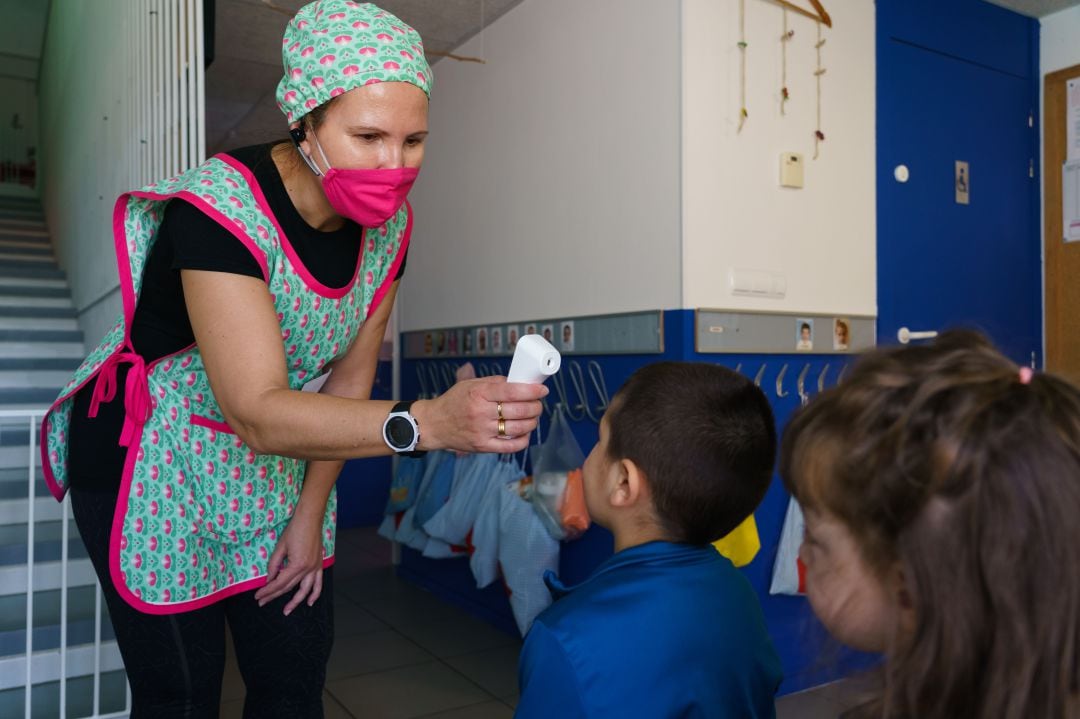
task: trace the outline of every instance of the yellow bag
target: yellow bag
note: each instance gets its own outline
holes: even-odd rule
[[[752,514],[727,535],[712,544],[720,554],[730,560],[737,567],[741,567],[750,563],[759,551],[761,546],[754,516]]]

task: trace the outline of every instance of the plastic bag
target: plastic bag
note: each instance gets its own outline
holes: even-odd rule
[[[417,497],[417,490],[425,468],[426,457],[400,457],[398,461],[397,470],[392,480],[389,496],[385,511],[388,515],[404,511],[413,505]]]
[[[567,526],[564,515],[569,474],[580,470],[584,464],[585,456],[571,430],[564,411],[560,408],[554,414],[547,438],[533,453],[533,481],[530,499],[541,521],[553,538],[560,540],[577,536],[585,530]],[[574,514],[579,518],[584,506],[574,506]]]
[[[422,526],[444,507],[450,496],[455,474],[455,467],[458,460],[454,454],[446,452],[438,452],[431,458],[432,466],[425,476],[421,489],[417,493],[414,521],[418,527]]]
[[[477,518],[481,502],[488,484],[493,481],[499,460],[497,455],[489,454],[470,454],[457,459],[453,481],[448,501],[433,517],[423,524],[424,530],[431,536],[453,545],[463,545]]]
[[[799,549],[803,539],[805,523],[802,511],[795,498],[790,498],[782,530],[770,588],[770,594],[802,595],[806,592],[805,566],[798,557]]]
[[[760,550],[760,539],[754,517],[752,514],[733,530],[721,539],[713,543],[714,548],[723,556],[729,559],[735,567],[741,567],[750,563]]]
[[[558,572],[559,556],[559,543],[550,534],[529,502],[521,498],[517,487],[512,484],[502,489],[499,499],[499,517],[498,562],[510,594],[509,600],[517,625],[523,637],[536,617],[552,603],[551,595],[543,579],[545,571]]]

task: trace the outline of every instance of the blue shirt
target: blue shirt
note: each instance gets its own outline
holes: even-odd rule
[[[771,719],[775,716],[774,696],[782,677],[780,661],[768,636],[757,596],[744,576],[712,548],[653,541],[621,551],[602,564],[587,581],[573,588],[563,587],[550,573],[545,577],[556,601],[536,619],[526,638],[519,663],[520,698],[515,719],[638,718]]]

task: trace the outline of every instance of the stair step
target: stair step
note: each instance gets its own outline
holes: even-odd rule
[[[0,248],[5,248],[5,251],[23,249],[38,251],[44,250],[51,254],[52,250],[52,246],[48,234],[44,233],[13,233],[0,230]]]
[[[31,342],[40,343],[71,342],[82,343],[82,332],[78,330],[57,330],[15,329],[0,329],[0,343],[7,342]]]
[[[4,267],[0,266],[0,283],[5,283],[13,278],[65,279],[66,275],[63,271],[55,267],[37,266]]]
[[[56,262],[50,257],[45,257],[32,254],[28,254],[22,250],[18,251],[6,250],[0,247],[0,266],[9,265],[19,266],[26,265],[52,265]]]
[[[56,399],[60,389],[44,388],[22,387],[20,388],[0,388],[0,406],[19,405],[27,405],[37,407],[47,407]]]
[[[64,565],[60,562],[35,562],[33,570],[33,583],[35,593],[59,589],[64,581]],[[28,574],[26,565],[0,568],[0,597],[26,593]],[[94,586],[98,580],[89,558],[69,560],[66,569],[67,587]]]
[[[5,298],[0,297],[0,317],[45,318],[75,318],[77,314],[75,309],[69,301],[66,306],[62,303],[57,302],[51,298],[36,299],[33,306],[22,306],[14,302],[5,305]]]
[[[33,370],[0,370],[0,390],[20,388],[48,388],[57,393],[68,381],[71,377],[71,373],[63,371]]]
[[[26,298],[26,304],[33,304],[38,298],[55,298],[70,299],[70,292],[66,286],[57,287],[18,285],[14,286],[6,285],[0,285],[0,296],[9,297],[17,297]]]
[[[95,625],[93,619],[69,620],[67,630],[67,643],[68,647],[94,643],[95,636]],[[0,657],[10,657],[25,655],[26,641],[26,632],[24,628],[0,633]],[[60,648],[61,629],[58,624],[35,627],[32,640],[35,651],[54,650]],[[102,603],[103,619],[101,626],[101,638],[103,642],[115,640],[115,633],[107,617],[107,610]]]
[[[60,561],[62,557],[62,543],[60,539],[60,521],[36,523],[34,547],[34,563]],[[1,528],[0,536],[4,536],[7,530],[13,530],[16,536],[6,537],[0,541],[0,567],[25,565],[27,560],[27,548],[26,523],[7,525]],[[69,523],[68,553],[69,559],[82,559],[88,556],[86,550],[76,529],[75,523],[72,519]],[[43,529],[55,524],[56,538],[40,536]]]
[[[20,420],[19,425],[8,425],[0,428],[0,447],[27,447],[29,443],[29,433],[28,420]]]
[[[0,501],[20,499],[24,501],[27,495],[29,478],[24,455],[24,466],[0,469]],[[44,479],[43,470],[38,466],[35,473],[34,496],[40,498],[53,498]],[[2,586],[0,586],[0,593],[2,593]]]
[[[58,682],[61,672],[59,650],[35,652],[31,663],[33,688],[32,699],[34,711],[31,719],[52,718],[59,717]],[[68,716],[83,717],[93,713],[92,701],[87,694],[94,669],[96,649],[93,645],[70,645],[67,654],[67,698]],[[100,688],[102,716],[127,717],[123,664],[115,641],[102,642],[100,650],[100,668],[102,673]],[[21,690],[26,678],[26,656],[16,656],[0,660],[0,704],[0,716],[23,716],[24,698]],[[17,694],[10,698],[8,690],[15,690]]]
[[[52,246],[47,242],[19,240],[10,240],[0,236],[0,252],[14,254],[30,256],[41,256],[52,257]]]
[[[21,498],[16,498],[0,500],[0,524],[10,524],[25,520],[29,515],[29,504],[26,498],[26,487],[24,486]],[[46,496],[38,497],[35,489],[34,516],[36,521],[60,521],[63,507],[50,493]],[[0,595],[4,595],[4,590],[0,586]]]
[[[70,358],[81,359],[85,351],[82,341],[61,341],[39,342],[17,341],[0,341],[0,357],[11,358]]]
[[[13,275],[9,277],[0,277],[0,289],[37,288],[57,288],[66,291],[68,289],[66,281],[62,278],[50,277],[40,277]]]
[[[12,315],[33,316],[32,310],[39,308],[72,308],[72,303],[69,298],[47,297],[40,297],[28,298],[24,296],[13,297],[0,295],[0,308],[11,308],[15,310],[7,314]]]
[[[0,371],[33,370],[50,370],[72,372],[79,366],[82,358],[54,357],[43,357],[39,358],[27,357],[0,357]]]

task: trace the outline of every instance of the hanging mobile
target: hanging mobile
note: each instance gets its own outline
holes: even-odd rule
[[[740,111],[737,132],[741,132],[745,123],[748,118],[748,111],[746,105],[746,52],[748,45],[746,41],[745,24],[745,0],[740,0],[739,5],[739,17],[740,39],[737,45],[740,52]]]
[[[825,136],[821,128],[821,108],[822,104],[821,95],[821,80],[826,71],[821,62],[822,48],[826,42],[822,35],[821,23],[818,23],[817,30],[818,40],[815,46],[817,61],[817,66],[814,73],[816,81],[816,117],[817,123],[815,131],[815,142],[813,160],[819,158],[819,148],[821,143],[825,141]]]
[[[787,46],[794,35],[794,30],[788,30],[788,13],[787,8],[783,8],[783,32],[781,36],[782,87],[781,88],[781,98],[780,109],[781,115],[786,115],[786,104],[790,97],[789,89],[787,85]]]

